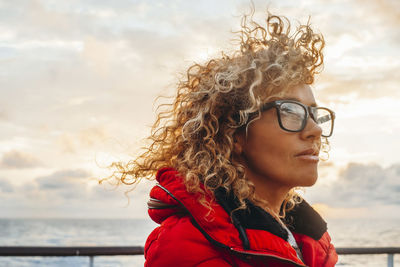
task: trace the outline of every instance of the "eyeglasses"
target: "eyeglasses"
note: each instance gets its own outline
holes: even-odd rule
[[[261,106],[261,112],[268,110],[275,107],[277,112],[278,120],[280,126],[283,130],[291,132],[298,132],[302,131],[305,127],[307,123],[309,116],[315,121],[322,130],[322,137],[330,137],[332,134],[334,126],[335,113],[331,110],[327,108],[323,107],[317,107],[307,106],[299,102],[290,100],[276,100],[278,101],[269,102]]]

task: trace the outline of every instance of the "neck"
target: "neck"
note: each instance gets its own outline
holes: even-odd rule
[[[262,176],[254,172],[247,168],[246,169],[246,175],[249,180],[254,183],[256,197],[266,204],[263,204],[260,205],[263,209],[270,213],[279,220],[279,215],[281,206],[287,194],[291,188],[288,186],[276,183],[274,180],[267,177]]]

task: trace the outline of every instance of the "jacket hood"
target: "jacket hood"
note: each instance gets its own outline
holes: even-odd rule
[[[177,171],[172,168],[163,168],[158,171],[156,178],[158,184],[151,189],[149,204],[153,202],[153,206],[149,205],[148,213],[153,221],[160,224],[171,215],[182,214],[190,215],[196,224],[215,240],[225,244],[229,243],[240,247],[242,243],[237,230],[232,224],[229,215],[221,206],[214,202],[211,207],[211,212],[205,207],[198,202],[200,196],[188,193],[181,177]],[[206,195],[207,201],[211,200],[211,196]],[[231,233],[232,236],[227,237],[226,233]],[[154,205],[156,202],[161,206]],[[223,238],[225,235],[227,238]]]
[[[259,207],[247,201],[248,209],[231,212],[238,207],[235,195],[228,194],[222,189],[215,190],[214,195],[218,203],[212,202],[211,211],[199,203],[199,195],[188,193],[181,177],[177,171],[172,168],[164,168],[159,170],[156,176],[158,184],[150,191],[149,214],[153,221],[160,224],[169,217],[175,215],[190,216],[193,224],[210,242],[217,246],[235,251],[245,252],[247,250],[273,253],[277,257],[288,257],[292,261],[302,266],[305,266],[297,257],[295,251],[287,241],[288,233],[271,215]],[[320,239],[327,230],[326,223],[321,217],[307,202],[303,201],[287,214],[285,220],[292,223],[287,227],[292,231],[310,237],[316,240]],[[213,197],[206,194],[206,200],[210,201]],[[264,242],[268,239],[272,242]]]

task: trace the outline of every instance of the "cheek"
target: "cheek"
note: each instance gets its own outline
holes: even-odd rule
[[[293,134],[287,133],[282,130],[277,122],[275,114],[269,114],[259,120],[254,122],[249,128],[247,138],[243,150],[246,163],[252,172],[265,177],[284,179],[293,175],[292,171],[295,163],[293,161],[292,152],[294,145],[294,138]]]
[[[282,137],[281,140],[264,138],[262,141],[256,142],[250,142],[244,151],[249,165],[254,171],[265,176],[287,176],[289,171],[293,169],[293,159],[290,155],[290,151],[288,151],[287,142],[283,142]]]

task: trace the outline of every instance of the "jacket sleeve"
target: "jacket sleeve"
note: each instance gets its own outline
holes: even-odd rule
[[[219,251],[202,235],[198,229],[194,227],[189,218],[185,217],[171,216],[163,222],[161,226],[155,229],[149,236],[146,242],[145,249],[145,267],[177,266],[184,267],[200,266],[204,267],[209,266],[219,266],[226,267],[230,266]]]
[[[328,232],[325,232],[322,237],[318,240],[314,240],[314,239],[308,236],[300,234],[296,234],[295,237],[298,244],[301,248],[302,253],[304,261],[308,266],[313,267],[334,267],[338,260],[338,256],[329,236]]]

